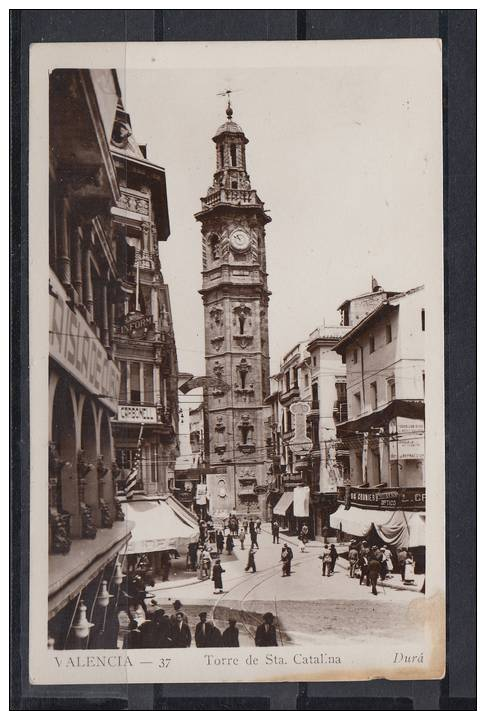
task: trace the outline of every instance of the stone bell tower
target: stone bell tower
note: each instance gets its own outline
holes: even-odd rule
[[[268,292],[265,250],[265,226],[271,219],[264,210],[264,205],[251,185],[246,168],[246,146],[248,142],[241,127],[233,121],[233,110],[228,100],[227,121],[219,127],[213,139],[216,149],[216,168],[212,185],[201,200],[202,208],[194,217],[201,223],[202,240],[203,280],[201,292],[204,307],[206,376],[223,380],[230,388],[207,387],[210,473],[207,480],[212,512],[228,512],[234,510],[264,517],[266,494],[264,487],[271,467],[268,445],[269,432],[263,403],[269,392]]]

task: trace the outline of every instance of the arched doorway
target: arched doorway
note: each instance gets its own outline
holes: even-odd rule
[[[94,525],[99,525],[98,495],[97,456],[96,424],[94,403],[87,397],[82,405],[81,428],[81,447],[82,453],[78,465],[80,480],[80,487],[81,505],[86,504],[91,510]],[[90,522],[85,520],[84,524],[88,523],[88,529]]]
[[[55,489],[50,503],[54,503],[59,513],[68,512],[71,516],[71,530],[76,536],[76,530],[79,525],[78,514],[78,496],[76,470],[76,429],[74,408],[69,386],[62,376],[58,381],[55,389],[52,406],[52,448],[50,454],[51,470],[53,462],[57,473],[50,471],[51,484]]]
[[[99,481],[98,482],[99,490],[101,525],[103,527],[110,527],[112,523],[114,512],[112,507],[108,502],[113,502],[114,488],[112,470],[112,442],[111,425],[106,411],[102,411],[101,415],[100,432],[100,456],[99,464],[100,470],[98,474]]]

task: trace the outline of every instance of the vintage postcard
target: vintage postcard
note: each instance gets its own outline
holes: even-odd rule
[[[31,46],[29,226],[30,276],[31,518],[29,670],[32,684],[438,679],[445,673],[445,618],[441,43],[434,39],[329,42],[53,44]]]

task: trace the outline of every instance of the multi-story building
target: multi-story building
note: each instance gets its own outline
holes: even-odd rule
[[[48,427],[49,449],[49,645],[59,649],[85,646],[116,647],[116,627],[111,609],[103,625],[97,624],[100,607],[95,604],[102,579],[111,580],[118,553],[123,550],[130,535],[130,528],[115,497],[116,468],[114,464],[111,418],[117,414],[120,370],[115,358],[115,312],[125,293],[126,252],[125,237],[113,229],[111,210],[123,199],[110,142],[120,91],[116,74],[109,70],[55,70],[50,75],[49,248],[49,412]],[[81,638],[76,627],[82,600],[90,610],[94,627],[88,638]]]
[[[384,528],[393,513],[394,528],[403,527],[402,544],[418,546],[424,543],[425,482],[424,471],[425,364],[424,355],[425,320],[424,287],[420,286],[405,292],[391,295],[352,327],[334,348],[346,364],[347,419],[338,425],[339,446],[350,453],[345,485],[339,492],[339,499],[343,505],[332,518],[332,525],[351,535],[361,535],[372,527],[386,540],[387,534]]]
[[[271,219],[256,191],[252,188],[246,166],[246,145],[248,141],[241,127],[233,121],[233,111],[228,101],[227,121],[219,127],[214,137],[216,165],[212,184],[201,201],[201,209],[195,216],[202,226],[203,282],[201,293],[204,307],[206,370],[207,378],[222,380],[228,387],[210,386],[206,392],[208,418],[209,472],[207,478],[208,492],[212,511],[224,515],[233,510],[265,515],[266,489],[271,463],[268,457],[266,413],[263,402],[269,394],[268,291],[266,270],[265,227]]]
[[[164,242],[170,235],[166,187],[165,170],[148,160],[146,147],[137,143],[133,135],[130,118],[119,98],[110,144],[110,150],[120,191],[120,199],[111,211],[114,237],[124,248],[119,250],[119,260],[125,267],[120,272],[123,295],[115,305],[113,336],[121,378],[118,411],[113,423],[117,464],[121,471],[120,485],[133,467],[136,456],[140,458],[140,474],[137,492],[151,495],[168,492],[168,479],[172,478],[178,450],[178,369],[168,286],[164,283],[159,255],[159,242]]]

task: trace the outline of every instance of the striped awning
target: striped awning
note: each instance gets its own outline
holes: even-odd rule
[[[279,516],[285,516],[289,508],[293,502],[293,491],[288,492],[284,492],[277,503],[273,509],[273,514]]]

